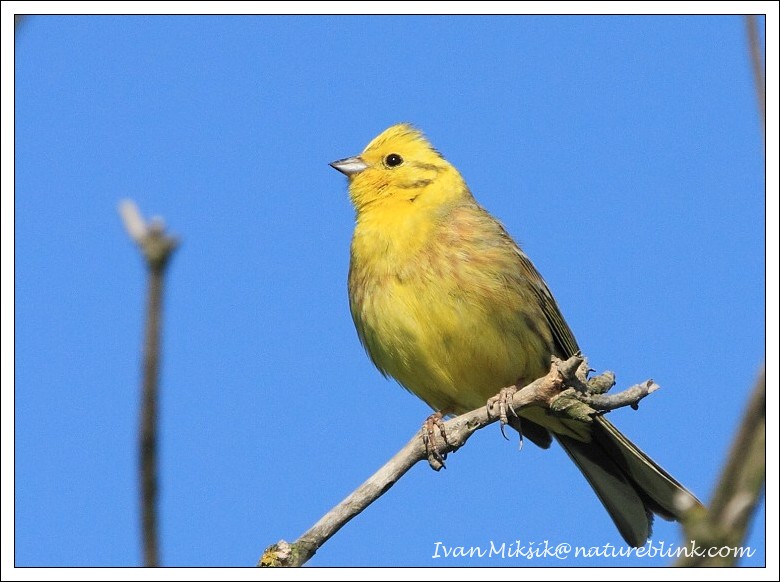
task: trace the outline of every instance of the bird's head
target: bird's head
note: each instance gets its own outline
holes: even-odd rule
[[[408,124],[398,124],[387,129],[371,141],[360,155],[332,162],[331,166],[348,177],[350,197],[358,213],[370,208],[409,203],[442,204],[463,194],[467,190],[457,170],[436,151],[421,131]]]

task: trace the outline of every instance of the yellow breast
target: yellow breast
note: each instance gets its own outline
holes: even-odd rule
[[[531,380],[545,373],[553,347],[552,335],[530,287],[520,276],[518,250],[497,222],[475,203],[467,202],[426,212],[409,204],[373,215],[367,212],[359,218],[353,239],[349,283],[351,310],[361,340],[377,367],[436,409],[458,414],[481,406],[502,388],[522,379]]]

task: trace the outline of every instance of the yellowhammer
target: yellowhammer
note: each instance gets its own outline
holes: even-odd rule
[[[360,340],[376,366],[442,414],[460,414],[482,406],[505,386],[524,385],[548,372],[552,354],[566,359],[580,350],[548,287],[532,263],[495,218],[477,204],[459,172],[435,150],[419,130],[402,123],[391,127],[372,140],[360,155],[330,164],[349,178],[349,194],[357,212],[348,282],[351,312]],[[642,547],[651,533],[653,513],[668,519],[679,519],[682,506],[698,503],[694,496],[600,415],[590,425],[554,416],[539,408],[528,407],[521,410],[523,434],[546,449],[553,435],[586,477],[628,544]]]

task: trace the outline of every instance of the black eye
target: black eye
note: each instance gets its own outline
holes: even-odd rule
[[[403,163],[403,160],[401,156],[393,153],[388,155],[385,159],[385,162],[388,167],[394,167],[399,165]]]

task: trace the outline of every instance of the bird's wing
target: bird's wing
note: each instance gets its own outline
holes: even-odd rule
[[[557,355],[562,358],[567,358],[578,353],[579,349],[578,345],[571,330],[563,317],[553,296],[544,280],[529,258],[520,248],[516,246],[516,251],[520,259],[519,265],[523,276],[530,283],[549,324],[559,352]]]

